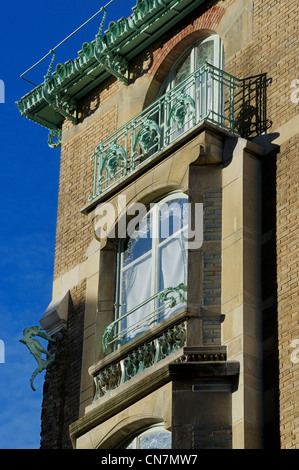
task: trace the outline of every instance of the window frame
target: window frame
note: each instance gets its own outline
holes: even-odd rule
[[[172,88],[174,80],[174,73],[178,66],[186,60],[189,55],[191,55],[191,59],[190,74],[196,70],[196,48],[200,45],[213,39],[215,45],[214,50],[214,63],[210,64],[220,69],[224,70],[225,65],[224,56],[224,47],[220,36],[216,34],[212,34],[204,37],[199,40],[193,45],[186,50],[176,61],[172,67],[165,80],[161,88],[159,93],[159,97],[166,93]]]
[[[214,44],[213,51],[213,60],[211,65],[223,71],[225,66],[224,53],[224,47],[221,38],[218,34],[211,34],[200,39],[179,57],[173,65],[164,82],[161,88],[158,96],[159,98],[168,93],[174,88],[179,86],[180,82],[175,83],[175,73],[185,62],[190,55],[190,65],[189,76],[199,68],[197,62],[197,51],[198,47],[212,40]],[[222,120],[220,111],[223,107],[223,90],[220,84],[214,83],[211,86],[211,77],[208,83],[202,84],[199,89],[195,83],[192,87],[190,95],[195,104],[197,115],[204,115],[210,107],[211,108],[214,120],[216,123],[220,124]],[[183,128],[179,130],[175,130],[169,136],[169,130],[167,120],[165,115],[162,125],[161,137],[165,145],[167,145],[176,139],[179,134],[184,134],[187,129],[192,128],[192,119],[185,123]],[[198,97],[198,91],[200,90],[200,97],[205,95],[202,91],[202,87],[210,87],[210,91],[206,92],[204,105]],[[208,93],[212,100],[212,106],[208,106]],[[171,100],[168,104],[169,109],[172,107]],[[169,111],[165,114],[169,115]]]
[[[160,292],[159,286],[160,278],[160,249],[178,234],[188,230],[188,223],[162,241],[160,239],[159,227],[160,223],[160,211],[163,204],[180,199],[188,201],[188,196],[180,190],[178,191],[174,191],[156,200],[147,207],[146,217],[152,214],[154,236],[151,237],[152,242],[150,251],[151,255],[151,265],[152,273],[150,294],[153,296]],[[123,272],[124,268],[123,263],[124,254],[126,250],[124,248],[130,237],[127,237],[119,240],[117,251],[116,273],[115,292],[114,315],[114,321],[118,320],[125,314],[122,308],[123,290]],[[147,257],[148,253],[148,252],[135,259],[125,268],[127,268],[136,263],[143,257]],[[187,284],[187,277],[188,269],[187,265],[188,261],[188,257],[186,255],[184,277]],[[157,307],[158,299],[153,299],[153,310]],[[118,328],[118,333],[122,330],[120,321]],[[187,254],[188,246],[182,251]],[[155,324],[160,322],[156,319]],[[118,347],[122,346],[119,343]]]

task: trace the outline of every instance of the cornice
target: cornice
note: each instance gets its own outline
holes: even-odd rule
[[[57,131],[61,128],[63,121],[67,118],[76,125],[76,102],[109,77],[114,76],[126,85],[129,85],[130,61],[171,28],[202,4],[206,0],[137,0],[136,6],[132,8],[133,14],[128,18],[121,17],[117,22],[110,22],[108,28],[102,36],[101,27],[93,41],[84,43],[75,60],[71,59],[62,64],[57,64],[52,74],[53,63],[55,56],[54,52],[48,72],[43,82],[16,102],[22,117],[26,117],[53,131]]]

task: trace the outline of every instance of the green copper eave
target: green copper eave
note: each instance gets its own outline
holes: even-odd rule
[[[133,14],[127,19],[123,17],[116,22],[111,22],[104,36],[99,37],[99,33],[91,43],[84,43],[75,60],[69,60],[63,64],[57,64],[55,70],[47,84],[49,95],[53,93],[57,106],[53,106],[49,99],[45,99],[45,84],[46,80],[24,96],[16,103],[22,117],[26,117],[51,130],[61,129],[63,121],[68,118],[76,124],[75,112],[71,115],[62,111],[66,109],[58,103],[62,102],[68,108],[101,83],[113,75],[128,85],[129,62],[163,34],[184,18],[206,0],[138,0],[136,6],[132,8]]]

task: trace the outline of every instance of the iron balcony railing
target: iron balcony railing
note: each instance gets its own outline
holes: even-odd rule
[[[180,308],[186,307],[186,294],[187,288],[183,283],[175,287],[170,287],[163,290],[147,299],[117,319],[106,327],[102,339],[102,346],[104,354],[108,354],[122,345],[138,336],[152,326],[160,322],[172,314]]]
[[[136,169],[143,163],[151,159],[159,152],[191,130],[194,126],[205,120],[214,123],[231,132],[235,132],[235,101],[236,89],[240,87],[241,81],[233,76],[209,64],[205,64],[158,99],[148,107],[98,145],[91,159],[94,163],[94,177],[93,192],[89,198],[90,202],[113,185],[117,184],[125,177]]]

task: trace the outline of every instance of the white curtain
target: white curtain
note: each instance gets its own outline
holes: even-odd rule
[[[171,287],[177,287],[180,283],[187,284],[186,273],[187,269],[186,262],[186,252],[184,248],[184,241],[180,238],[173,238],[160,248],[160,290]],[[178,301],[177,305],[165,312],[165,317],[169,316],[177,310],[183,307],[184,304]],[[174,292],[172,295],[177,296]]]
[[[123,293],[122,304],[124,305],[122,315],[128,312],[150,297],[151,293],[152,270],[151,267],[151,253],[124,270],[123,275]],[[143,332],[147,328],[148,324],[142,324],[137,327],[133,325],[139,322],[151,312],[152,307],[152,303],[149,302],[125,318],[122,323],[122,329],[126,328],[128,329],[127,338],[131,339]]]

